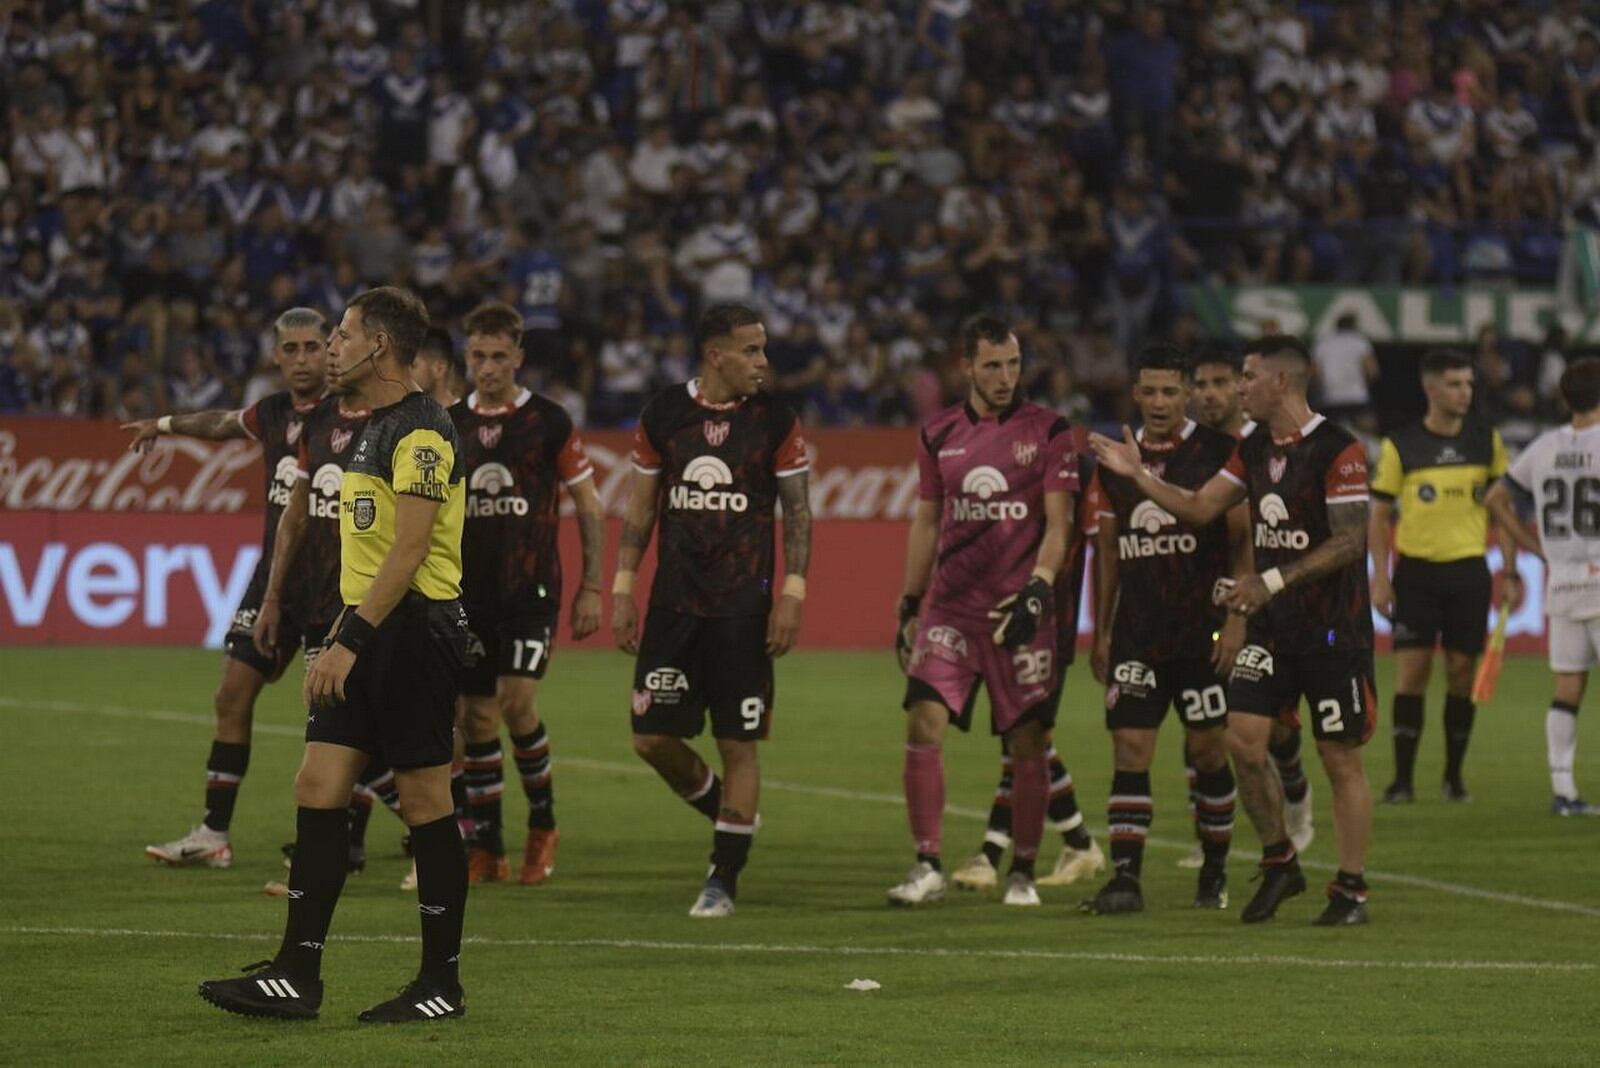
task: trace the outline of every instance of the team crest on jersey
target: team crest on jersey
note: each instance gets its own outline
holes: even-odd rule
[[[487,449],[493,449],[501,439],[503,431],[503,424],[485,424],[478,428],[478,436],[483,447]]]
[[[296,444],[300,438],[303,427],[303,423],[299,420],[294,420],[288,423],[286,430],[286,440],[288,444],[292,446]]]
[[[652,694],[646,690],[633,690],[631,700],[632,713],[636,716],[642,716],[648,711],[652,703]]]
[[[1153,476],[1157,478],[1164,478],[1165,466],[1165,461],[1155,461],[1144,465]]]
[[[1274,484],[1280,482],[1286,471],[1287,463],[1287,457],[1274,457],[1269,460],[1268,469],[1269,477]]]
[[[1018,464],[1024,466],[1031,464],[1038,454],[1038,444],[1034,442],[1013,441],[1013,455]]]
[[[349,430],[335,429],[330,436],[330,446],[335,453],[342,453],[347,449],[353,437],[353,432]]]
[[[706,420],[703,425],[703,433],[709,445],[717,447],[723,444],[727,439],[731,430],[731,424],[725,421],[718,421]]]

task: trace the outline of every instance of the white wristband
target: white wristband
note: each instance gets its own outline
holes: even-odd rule
[[[1284,589],[1286,584],[1279,568],[1273,568],[1262,573],[1260,577],[1270,593],[1276,595]]]
[[[807,582],[805,577],[798,575],[790,574],[785,577],[781,589],[781,596],[789,597],[801,602],[805,601],[807,590]]]
[[[628,570],[618,570],[615,575],[611,592],[616,595],[631,595],[634,587],[635,572]]]
[[[173,433],[173,418],[170,414],[159,417],[156,423],[158,434],[167,435]]]

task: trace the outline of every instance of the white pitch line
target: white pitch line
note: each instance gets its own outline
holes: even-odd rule
[[[1366,874],[1372,880],[1504,904],[1595,918],[1600,918],[1600,907],[1585,904],[1497,891],[1426,877],[1369,869]],[[213,726],[213,717],[178,711],[142,709],[48,700],[28,701],[0,696],[0,708],[96,714],[114,717]],[[877,804],[903,805],[901,795],[768,779],[763,781],[763,788],[787,793]],[[654,776],[654,771],[642,765],[559,755],[553,762],[559,767],[641,776]],[[256,724],[255,732],[302,739],[304,729],[276,724]],[[963,819],[987,820],[988,811],[949,804],[946,814]],[[1188,850],[1192,843],[1153,836],[1147,839],[1147,845],[1176,850]],[[1302,866],[1313,871],[1336,872],[1337,864],[1302,858]]]
[[[824,945],[758,943],[715,943],[635,939],[514,939],[467,936],[463,941],[468,945],[498,948],[603,949],[767,955],[911,958],[1028,960],[1153,965],[1261,965],[1303,968],[1416,971],[1589,972],[1600,970],[1600,964],[1591,962],[1508,960],[1364,960],[1271,954],[1201,955],[979,948]],[[0,926],[2,934],[60,937],[183,939],[226,941],[276,942],[281,935],[264,933],[215,933],[154,929],[72,927]],[[396,935],[338,935],[337,942],[415,945],[417,937]]]

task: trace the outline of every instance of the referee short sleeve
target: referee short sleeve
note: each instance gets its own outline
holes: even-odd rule
[[[1376,469],[1371,481],[1371,493],[1378,498],[1392,499],[1399,496],[1403,485],[1404,473],[1399,451],[1391,438],[1385,437],[1382,442]]]

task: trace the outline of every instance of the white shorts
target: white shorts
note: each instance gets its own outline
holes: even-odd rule
[[[1551,617],[1549,623],[1548,657],[1551,670],[1560,673],[1577,673],[1586,672],[1600,661],[1600,617],[1579,620]]]

